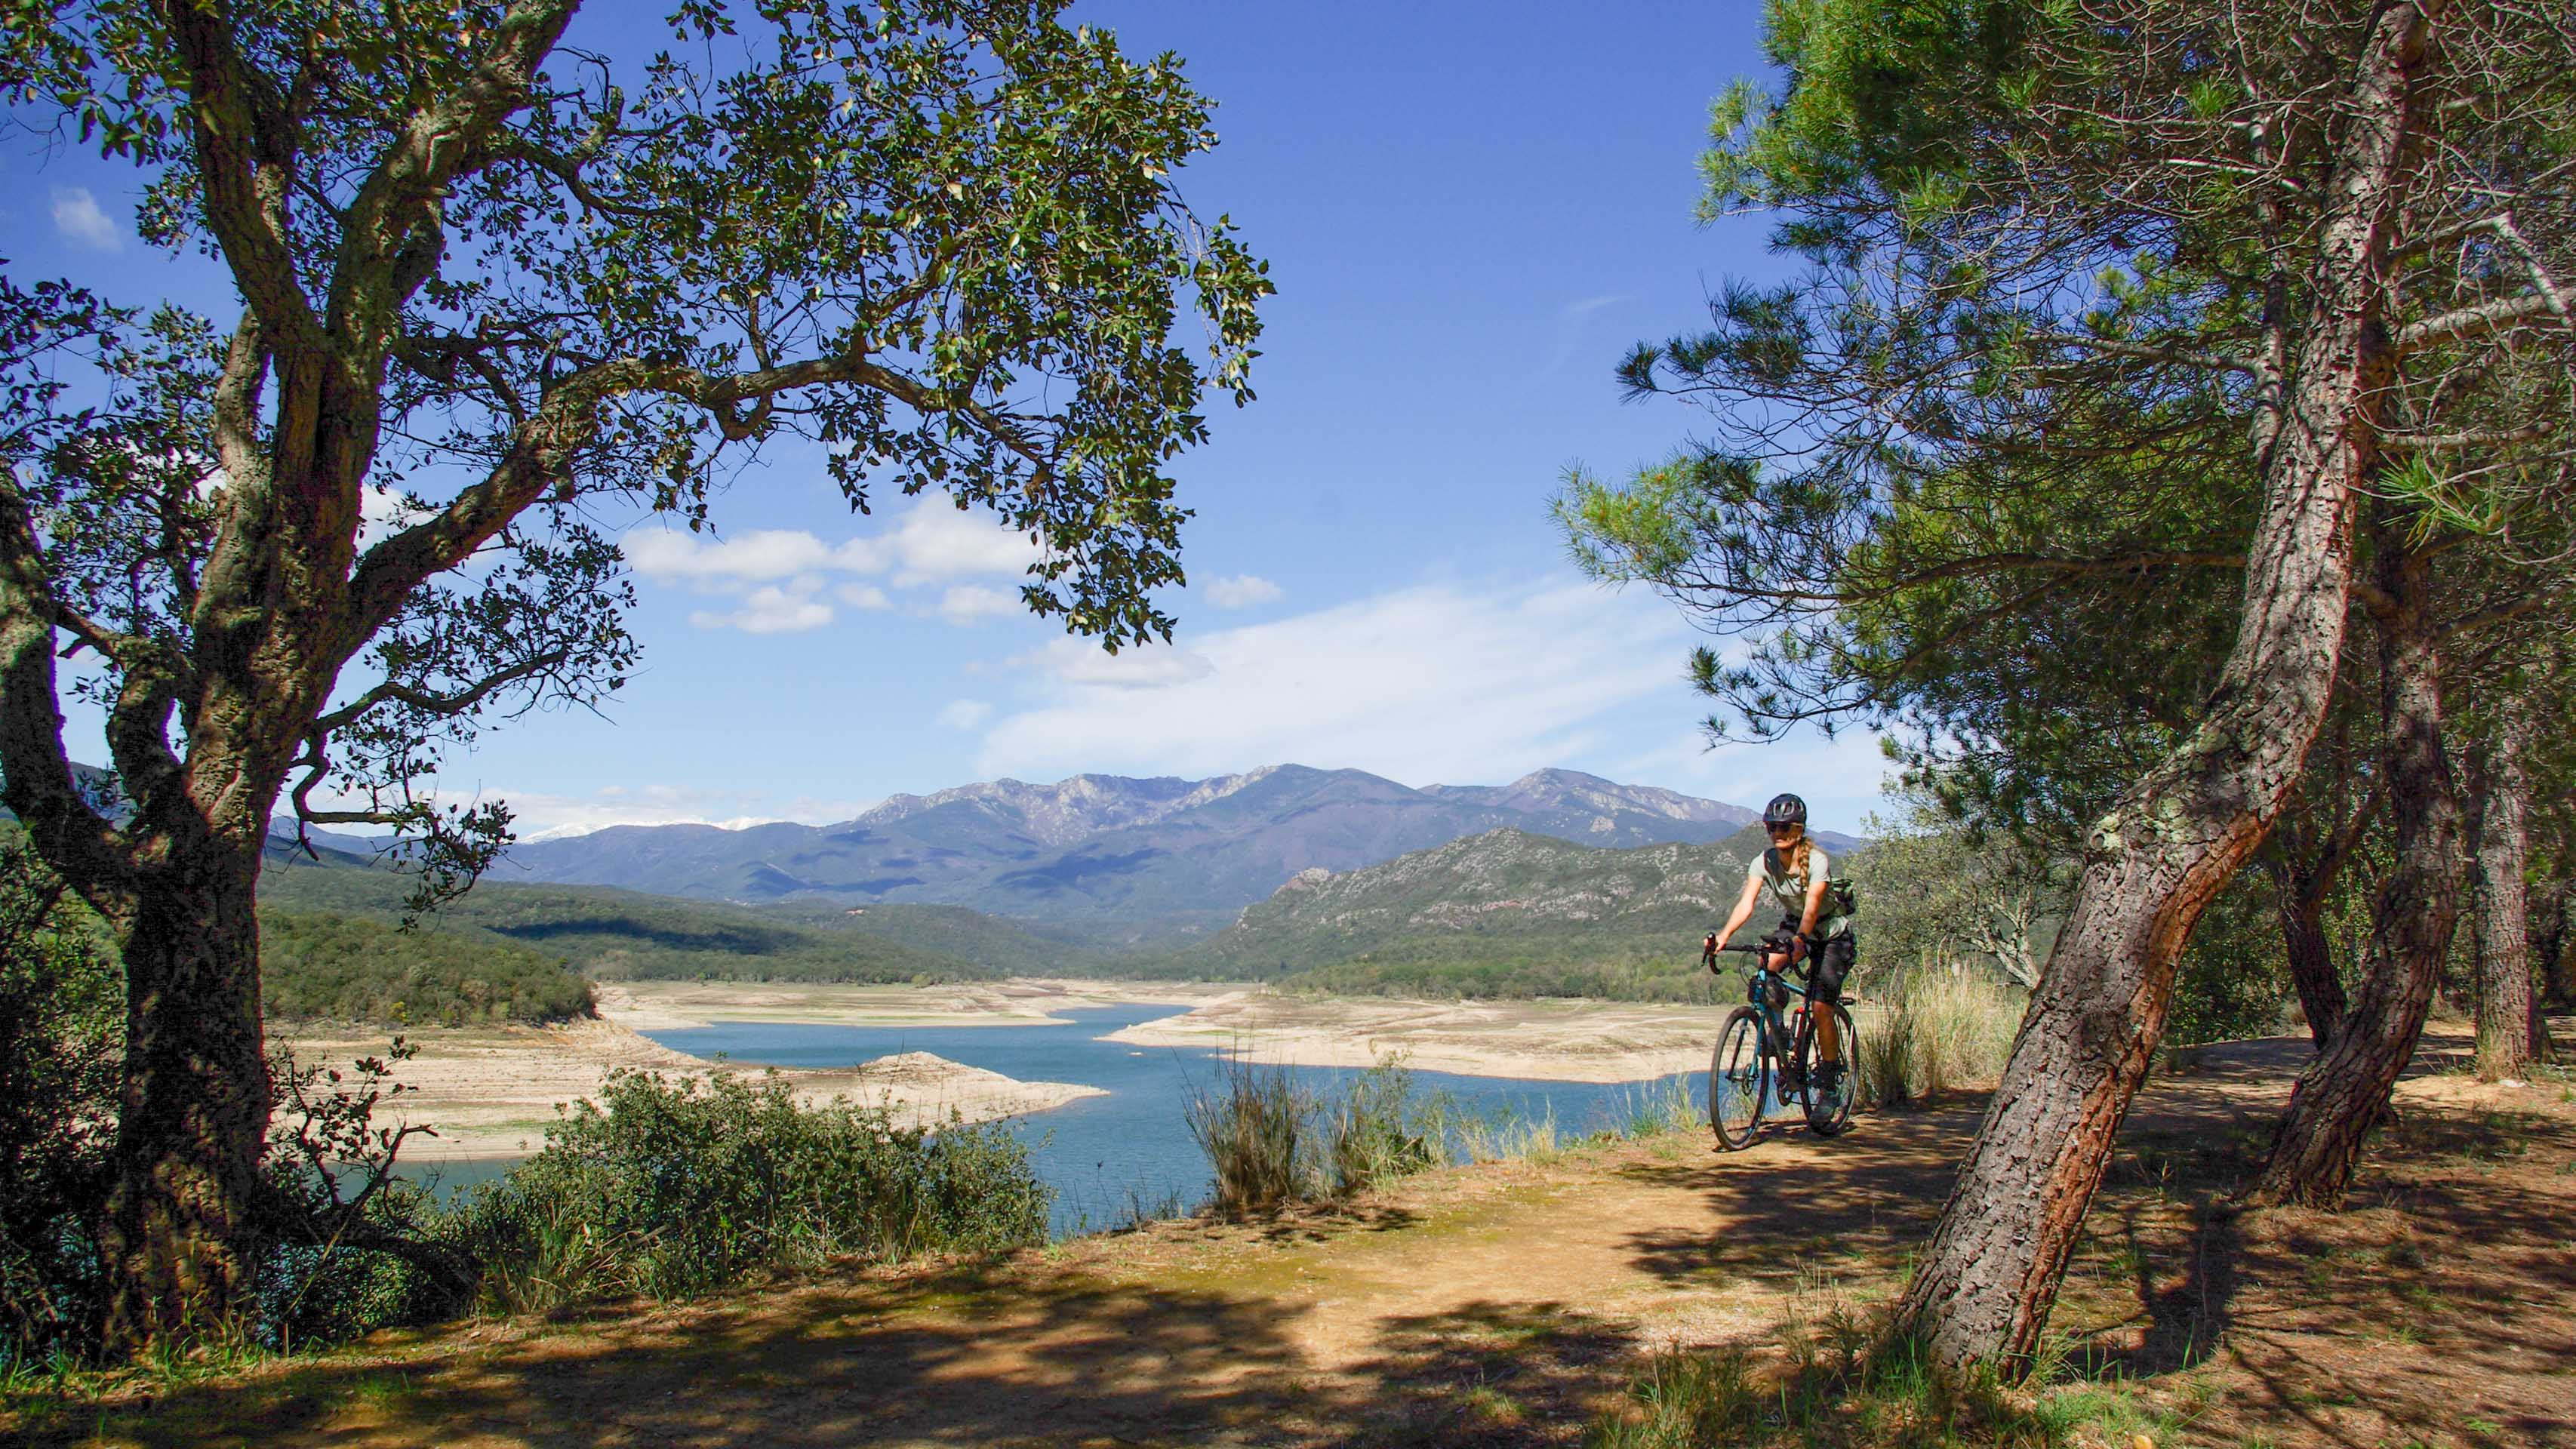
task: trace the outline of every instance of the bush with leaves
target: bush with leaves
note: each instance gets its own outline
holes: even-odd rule
[[[1053,1191],[1036,1179],[1024,1144],[1001,1124],[948,1123],[935,1129],[897,1125],[889,1110],[846,1102],[802,1106],[783,1077],[720,1075],[704,1081],[628,1071],[612,1075],[594,1103],[577,1103],[547,1134],[546,1147],[505,1177],[468,1193],[442,1228],[448,1248],[479,1267],[482,1306],[497,1311],[542,1309],[576,1299],[630,1295],[665,1298],[718,1287],[763,1270],[811,1267],[844,1255],[886,1262],[925,1254],[993,1252],[1041,1240]]]

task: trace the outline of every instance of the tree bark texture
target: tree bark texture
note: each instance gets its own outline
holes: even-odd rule
[[[2479,950],[2476,1011],[2478,1072],[2487,1081],[2528,1076],[2538,1049],[2526,888],[2529,785],[2526,761],[2531,719],[2519,700],[2507,697],[2495,723],[2491,740],[2475,754],[2473,848],[2476,877],[2476,927]]]
[[[121,943],[127,983],[126,1044],[119,1123],[114,1148],[116,1179],[104,1227],[103,1247],[114,1284],[108,1328],[113,1341],[141,1344],[183,1335],[193,1326],[223,1322],[246,1302],[257,1270],[259,1165],[270,1106],[259,1011],[257,921],[253,910],[258,854],[221,849],[191,854],[184,879],[157,879],[141,890],[133,926]]]
[[[2412,1057],[2453,936],[2463,869],[2459,803],[2442,742],[2438,636],[2432,613],[2431,559],[2403,547],[2396,528],[2381,530],[2375,572],[2388,604],[2380,621],[2384,754],[2383,775],[2394,815],[2397,859],[2374,907],[2372,967],[2325,1050],[2303,1072],[2282,1118],[2272,1151],[2247,1197],[2254,1202],[2340,1207],[2369,1133],[2384,1119],[2393,1086]]]
[[[2376,468],[2375,400],[2395,366],[2383,309],[2390,275],[2389,251],[2414,146],[2414,100],[2433,4],[2392,5],[2381,14],[2358,61],[2313,267],[2314,299],[2297,325],[2297,355],[2281,393],[2281,420],[2261,458],[2262,512],[2249,549],[2243,609],[2234,650],[2199,728],[2094,826],[2072,911],[2025,1015],[1990,1109],[1897,1314],[1943,1363],[2025,1365],[2039,1341],[2119,1127],[2164,1027],[2178,956],[2199,916],[2256,849],[2288,800],[2332,697],[2347,605],[2355,486]]]
[[[2274,874],[2283,943],[2295,991],[2315,1047],[2322,1052],[2347,1006],[2347,995],[2333,956],[2324,918],[2332,878],[2319,879],[2319,871],[2286,862],[2275,862]]]

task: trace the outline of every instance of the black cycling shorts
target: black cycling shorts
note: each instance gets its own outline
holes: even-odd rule
[[[1856,934],[1847,930],[1811,949],[1805,960],[1807,971],[1806,985],[1811,1000],[1819,1002],[1840,1001],[1845,977],[1856,958]],[[1797,917],[1784,915],[1779,931],[1784,938],[1797,935],[1799,923]]]

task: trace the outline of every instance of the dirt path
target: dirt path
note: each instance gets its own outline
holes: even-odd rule
[[[602,1311],[586,1320],[485,1325],[404,1337],[52,1426],[104,1442],[300,1445],[749,1445],[1566,1443],[1622,1393],[1642,1354],[1670,1346],[1775,1343],[1782,1323],[1885,1294],[1938,1208],[1978,1114],[1971,1102],[1940,1112],[1867,1118],[1842,1141],[1784,1133],[1731,1157],[1688,1135],[1578,1149],[1551,1163],[1495,1165],[1431,1175],[1347,1212],[1245,1226],[1183,1221],[968,1268],[843,1276],[673,1308]],[[2179,1443],[2299,1445],[2575,1445],[2576,1107],[2560,1085],[2494,1089],[2446,1076],[2409,1084],[2406,1114],[2350,1212],[2232,1215],[2210,1205],[2285,1093],[2295,1043],[2214,1048],[2203,1074],[2154,1086],[2141,1102],[2057,1315],[2096,1364],[2132,1375],[2131,1396],[2193,1419]]]

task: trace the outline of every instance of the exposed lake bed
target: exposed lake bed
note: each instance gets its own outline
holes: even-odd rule
[[[1330,1091],[1376,1062],[1401,1059],[1460,1116],[1542,1123],[1571,1137],[1621,1120],[1654,1081],[1700,1068],[1727,1005],[1669,1006],[1556,1000],[1470,1003],[1304,997],[1233,985],[1015,980],[954,986],[898,987],[729,982],[611,983],[600,988],[600,1019],[547,1028],[428,1029],[410,1034],[421,1051],[396,1074],[410,1086],[383,1115],[437,1128],[404,1149],[414,1163],[482,1177],[501,1160],[538,1149],[559,1105],[593,1094],[616,1068],[691,1074],[777,1068],[806,1101],[846,1097],[916,1123],[1013,1118],[1057,1199],[1055,1230],[1074,1232],[1197,1202],[1207,1188],[1207,1165],[1187,1133],[1185,1102],[1213,1084],[1226,1056],[1291,1067],[1309,1090]],[[293,1037],[299,1057],[342,1063],[383,1043],[346,1031]]]

